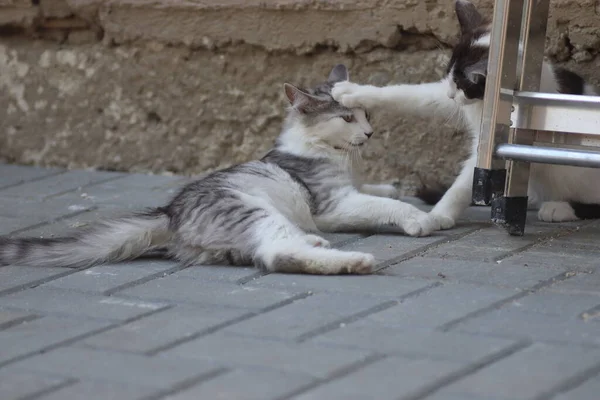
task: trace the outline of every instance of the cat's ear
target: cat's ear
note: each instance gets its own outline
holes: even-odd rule
[[[470,66],[466,67],[464,71],[467,76],[469,80],[475,83],[479,82],[482,78],[485,79],[487,75],[487,66],[488,62],[487,58],[481,60]]]
[[[345,65],[341,64],[339,64],[334,67],[330,73],[328,78],[328,82],[333,83],[335,83],[349,80],[349,73]]]
[[[476,8],[470,1],[466,0],[457,0],[455,4],[455,10],[460,26],[462,35],[471,32],[477,28],[483,23],[483,19],[482,15],[478,12]]]
[[[284,86],[284,90],[287,98],[293,108],[302,113],[306,113],[312,111],[317,110],[324,100],[322,100],[312,95],[307,93],[292,85],[285,82]]]

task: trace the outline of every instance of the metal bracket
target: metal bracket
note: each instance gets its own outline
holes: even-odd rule
[[[506,169],[486,169],[477,167],[474,169],[472,201],[474,205],[484,206],[488,206],[493,199],[503,196],[506,178]]]
[[[510,235],[517,236],[523,236],[525,228],[527,213],[528,201],[528,197],[500,197],[492,200],[492,222],[497,225],[507,230]]]

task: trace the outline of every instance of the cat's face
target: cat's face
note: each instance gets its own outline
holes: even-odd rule
[[[316,146],[331,148],[338,151],[350,151],[364,145],[373,133],[369,120],[369,115],[362,109],[351,109],[343,106],[332,98],[331,90],[335,83],[348,80],[348,72],[345,66],[337,65],[331,72],[326,82],[308,90],[299,89],[289,84],[285,84],[285,93],[292,106],[292,112],[302,126],[306,140]]]
[[[486,81],[490,39],[490,26],[471,2],[464,0],[458,0],[454,5],[461,29],[461,34],[459,42],[454,48],[447,70],[448,96],[460,104],[469,104],[483,99]]]

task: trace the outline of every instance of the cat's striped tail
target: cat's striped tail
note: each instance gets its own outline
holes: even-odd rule
[[[102,222],[95,226],[69,237],[51,238],[12,238],[0,237],[0,265],[15,265],[49,267],[61,267],[80,268],[108,262],[116,262],[136,258],[154,249],[166,246],[170,242],[172,234],[169,230],[169,218],[161,209],[155,209],[147,212]]]

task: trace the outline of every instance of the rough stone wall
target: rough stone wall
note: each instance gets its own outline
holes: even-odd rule
[[[334,64],[344,62],[350,69],[353,81],[383,85],[396,82],[422,82],[440,78],[457,30],[452,0],[275,0],[270,2],[249,0],[0,0],[0,157],[6,161],[29,164],[168,173],[197,173],[258,157],[271,146],[280,129],[285,107],[281,83],[309,84],[323,79]],[[421,179],[450,182],[464,156],[463,135],[441,120],[374,113],[375,134],[364,154],[364,166],[370,178],[378,180],[401,180],[408,191]],[[600,0],[554,0],[552,4],[547,56],[574,69],[594,83],[600,83]],[[476,1],[484,13],[491,13],[492,0]]]

